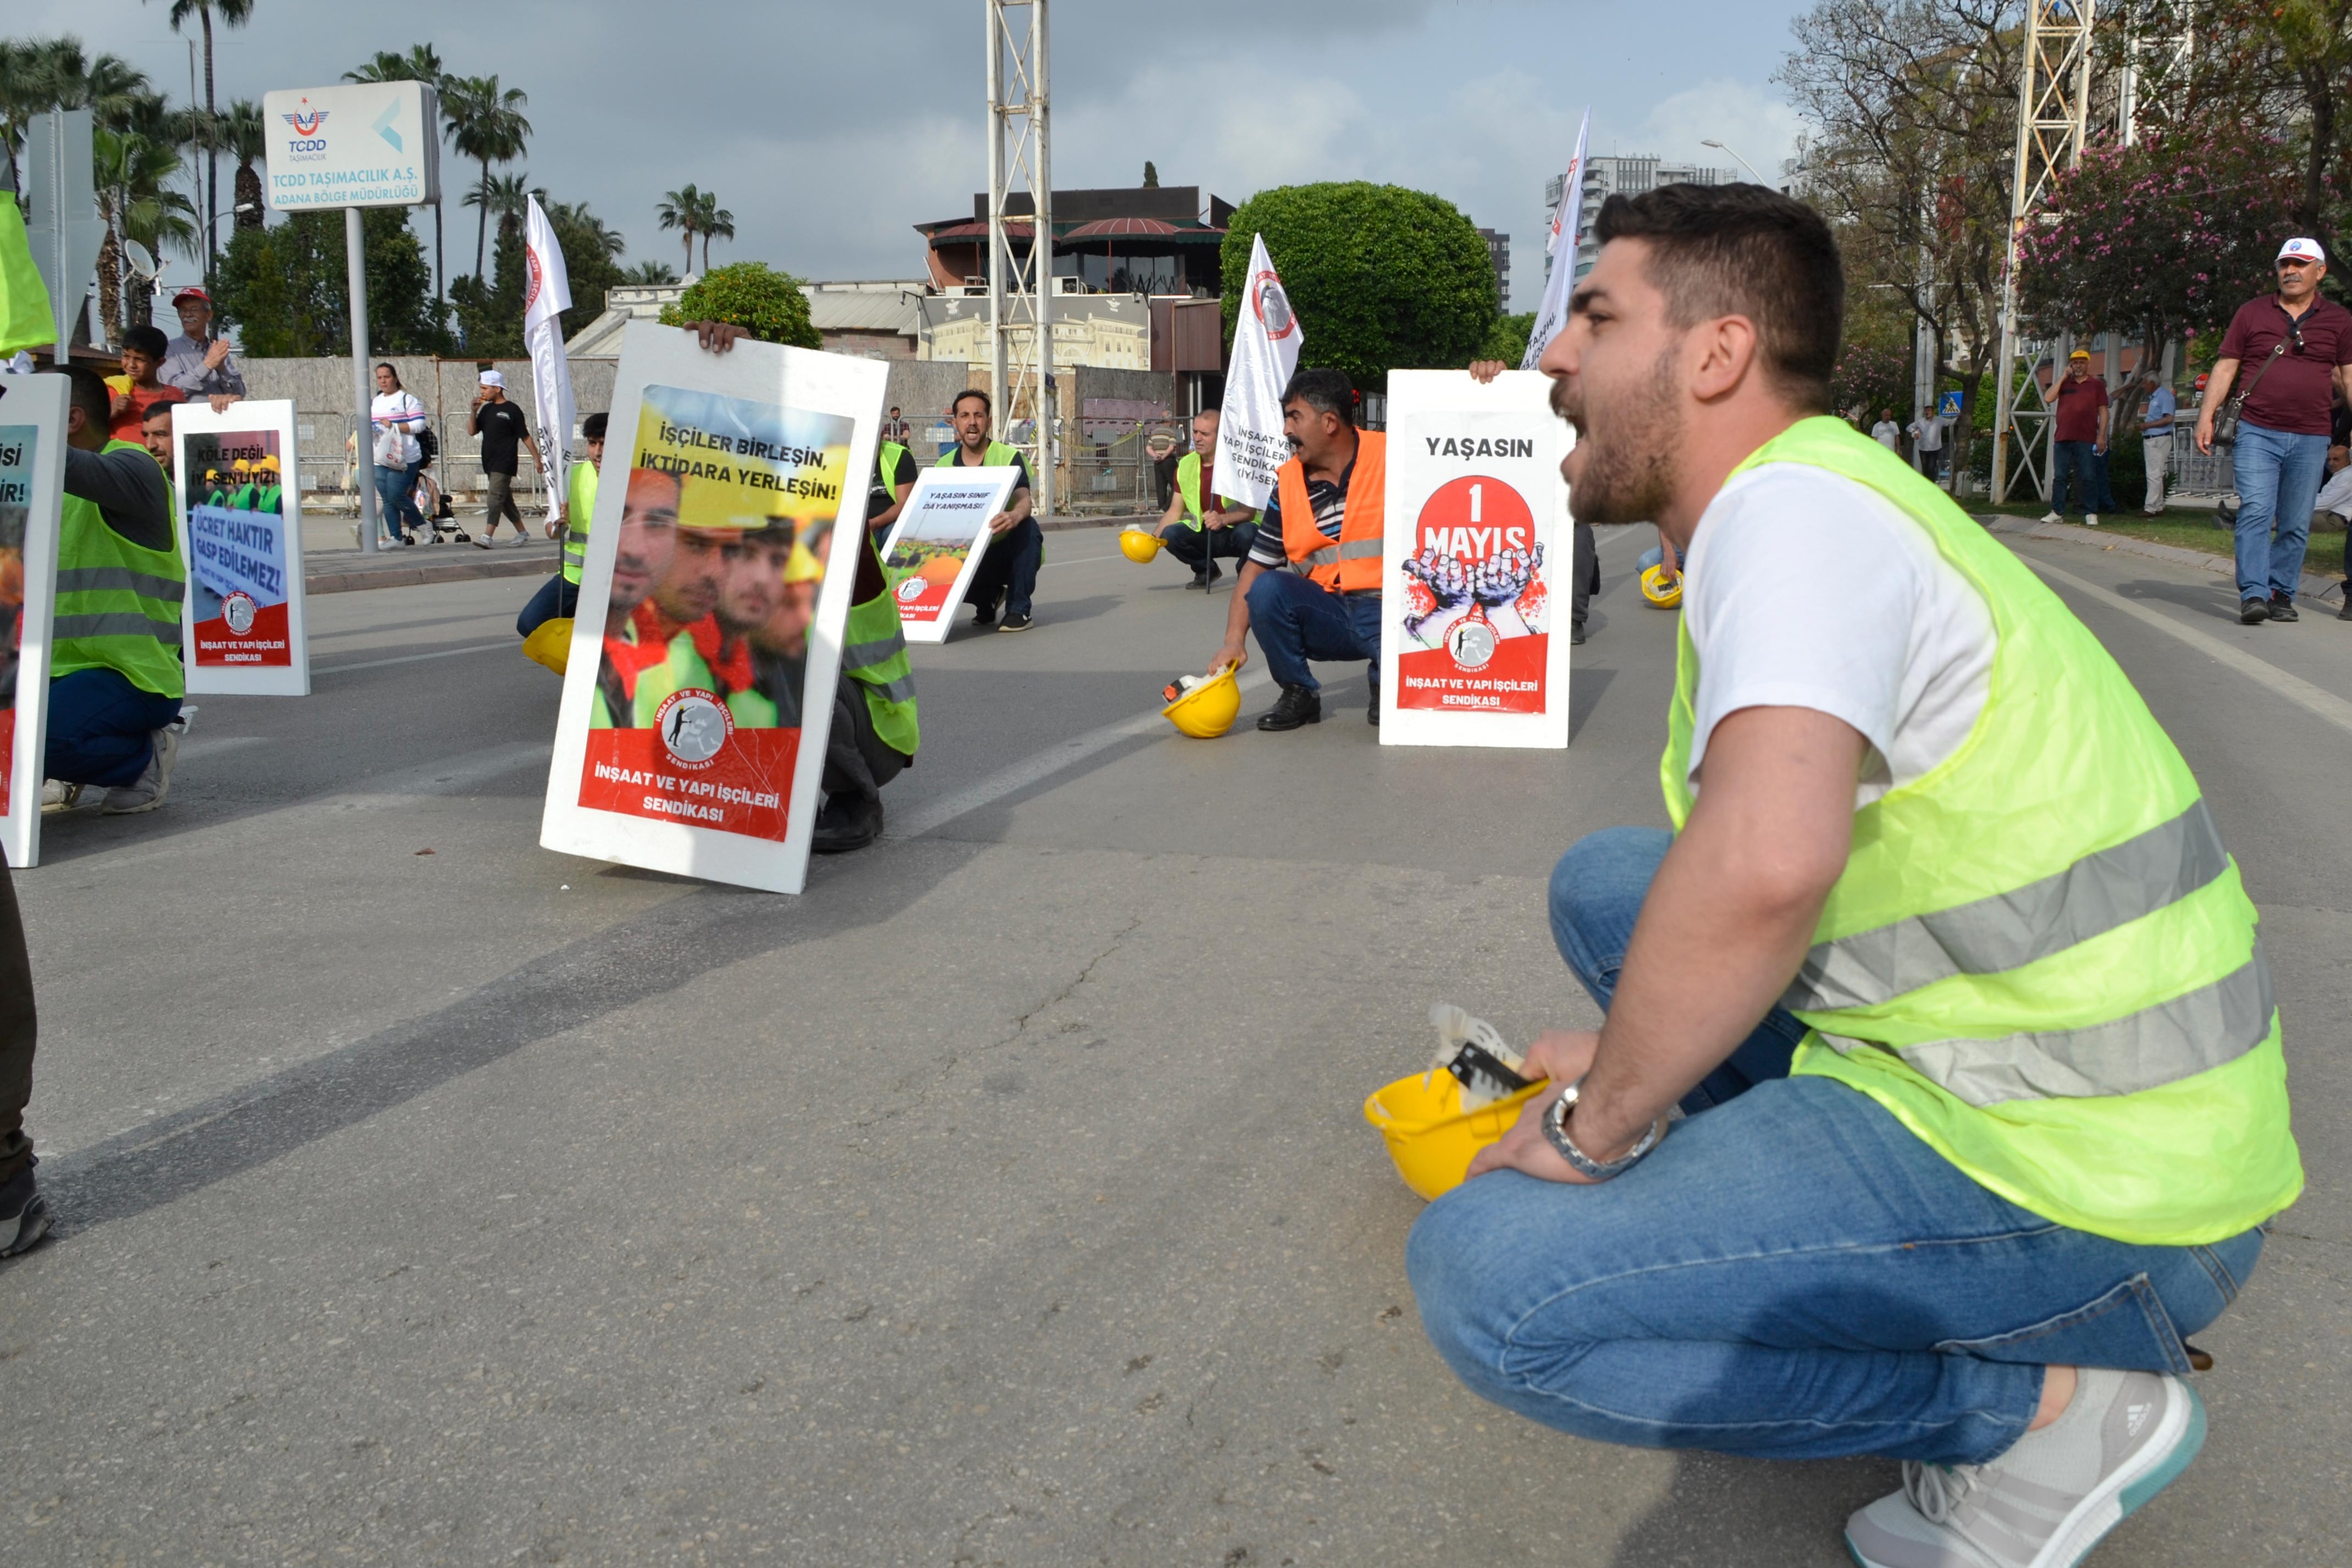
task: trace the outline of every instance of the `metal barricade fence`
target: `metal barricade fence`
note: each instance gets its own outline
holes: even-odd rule
[[[353,449],[354,421],[350,416],[302,410],[296,415],[300,427],[313,433],[300,442],[299,464],[305,497],[353,517],[359,515]],[[437,454],[427,471],[456,507],[480,507],[485,487],[478,438],[471,434],[470,416],[427,417],[438,444]],[[526,510],[546,508],[545,486],[527,453],[520,455],[513,491],[518,506]],[[318,431],[338,430],[341,440],[320,439]]]
[[[1170,419],[1080,420],[1077,439],[1064,443],[1062,508],[1069,513],[1105,515],[1159,512],[1163,509],[1157,467],[1161,453],[1181,452],[1189,438],[1189,420]]]

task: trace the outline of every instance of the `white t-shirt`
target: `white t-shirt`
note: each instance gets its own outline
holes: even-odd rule
[[[1865,486],[1809,465],[1769,464],[1734,478],[1708,506],[1693,535],[1682,611],[1700,663],[1689,781],[1697,788],[1707,740],[1718,721],[1741,709],[1759,706],[1805,707],[1851,724],[1869,743],[1855,790],[1858,807],[1935,769],[1965,742],[1985,703],[1996,638],[1990,610],[1968,580],[1942,559],[1926,531]]]
[[[413,433],[421,426],[425,412],[420,402],[404,389],[373,395],[370,414],[374,431],[373,457],[377,464],[404,467],[417,463],[423,452]]]
[[[1892,451],[1897,449],[1902,428],[1890,419],[1881,421],[1874,426],[1871,432],[1872,437]]]

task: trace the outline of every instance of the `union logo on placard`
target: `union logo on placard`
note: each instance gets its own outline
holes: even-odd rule
[[[1286,293],[1276,273],[1269,270],[1259,274],[1254,283],[1252,293],[1253,309],[1265,327],[1270,340],[1280,341],[1296,330],[1297,322]]]
[[[900,583],[895,591],[896,596],[901,601],[910,603],[919,598],[927,586],[926,581],[918,576],[910,575]]]
[[[222,599],[222,617],[231,634],[240,637],[249,635],[255,624],[258,607],[257,602],[244,591],[234,591]]]
[[[1494,658],[1497,645],[1497,637],[1491,626],[1478,620],[1465,618],[1453,627],[1446,638],[1447,648],[1459,668],[1474,670],[1482,668]]]
[[[662,702],[656,719],[656,733],[668,754],[681,767],[694,769],[707,768],[729,741],[733,730],[731,714],[713,692],[688,688],[672,694]]]

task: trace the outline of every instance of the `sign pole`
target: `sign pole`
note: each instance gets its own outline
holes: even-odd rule
[[[358,207],[345,207],[352,350],[355,398],[355,478],[359,489],[361,551],[366,553],[377,552],[380,524],[373,455],[372,384],[369,364],[369,331],[362,214]]]

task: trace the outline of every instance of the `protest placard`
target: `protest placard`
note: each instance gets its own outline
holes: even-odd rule
[[[1021,470],[1014,467],[933,467],[922,468],[883,550],[884,564],[897,599],[906,641],[912,643],[944,643],[988,542],[988,521],[1002,511]]]
[[[45,763],[47,702],[61,510],[68,382],[62,375],[0,376],[0,842],[10,866],[23,869],[37,864]]]
[[[880,362],[742,341],[723,355],[701,350],[692,333],[640,321],[626,326],[610,414],[610,440],[583,570],[540,840],[549,849],[779,892],[803,888],[845,626],[864,539],[866,486],[847,479],[872,471],[887,370]]]
[[[236,402],[219,414],[201,400],[173,405],[174,479],[187,582],[183,623],[184,668],[188,693],[306,696],[310,691],[294,405],[287,400]]]
[[[1570,569],[1568,491],[1559,469],[1572,436],[1549,407],[1549,379],[1534,372],[1507,372],[1482,386],[1465,372],[1398,371],[1390,374],[1384,545],[1381,744],[1564,747],[1569,740],[1569,640],[1550,636],[1551,583]]]

